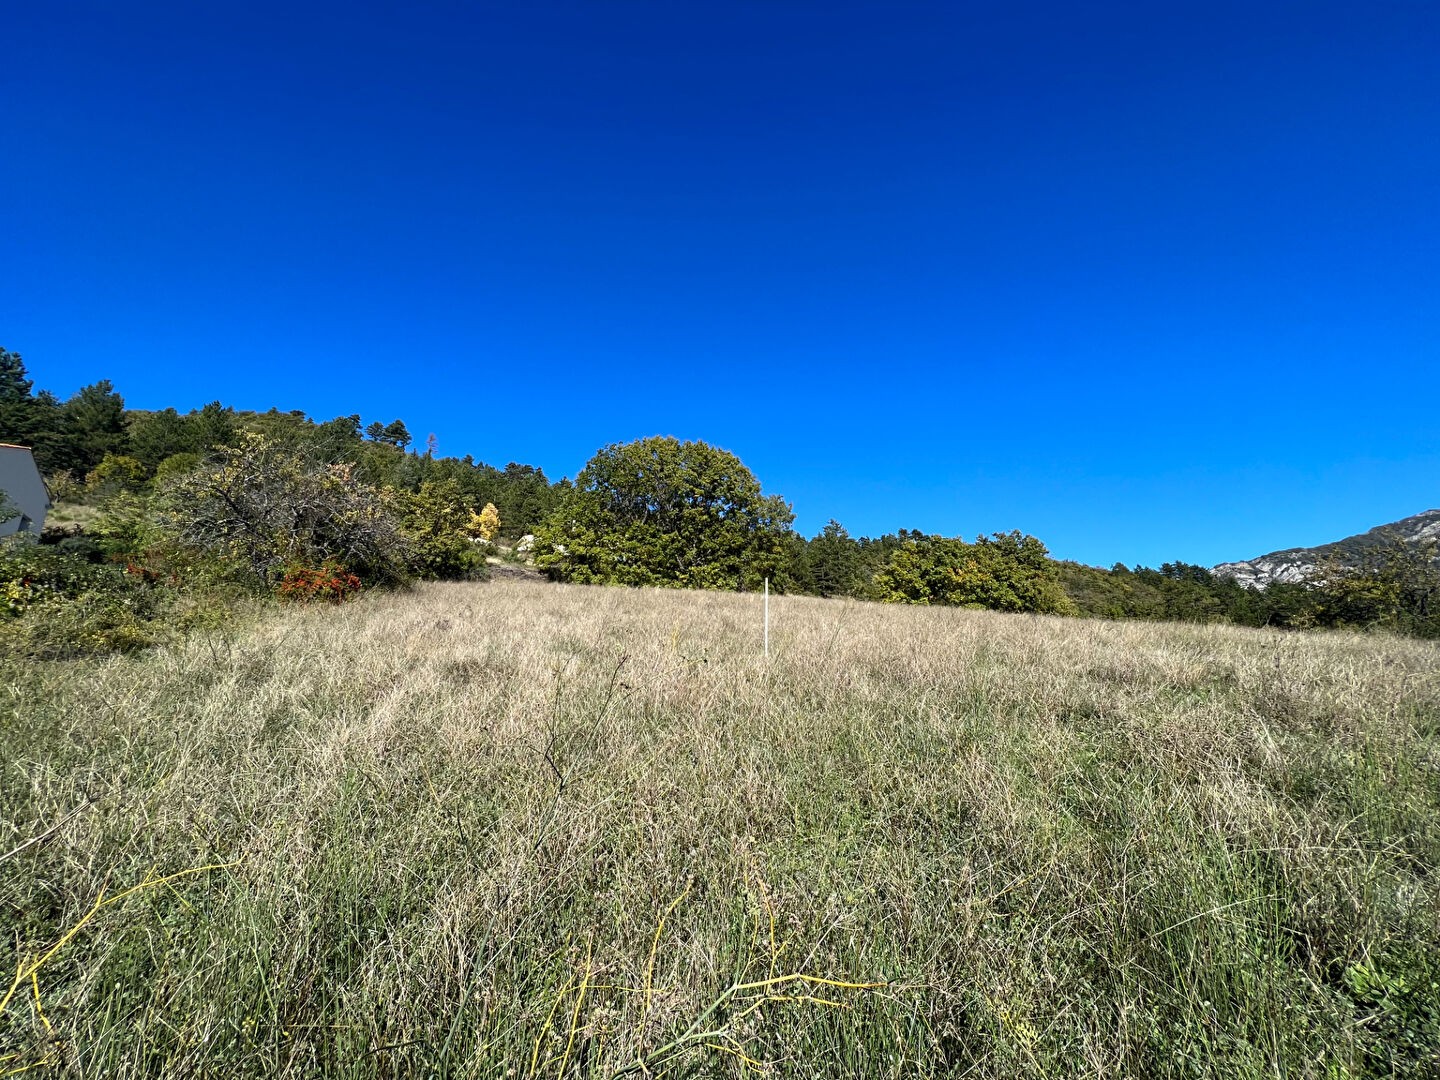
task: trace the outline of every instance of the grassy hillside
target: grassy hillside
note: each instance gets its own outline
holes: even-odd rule
[[[170,649],[82,664],[9,666],[0,742],[0,929],[16,984],[0,1009],[0,1073],[45,1062],[88,1076],[739,1076],[763,1068],[794,1076],[1437,1076],[1440,1061],[1440,647],[1412,640],[1057,619],[793,598],[773,599],[775,656],[761,659],[758,597],[497,583],[434,585],[332,608],[293,609]]]

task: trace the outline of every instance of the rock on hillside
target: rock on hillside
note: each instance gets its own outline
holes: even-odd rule
[[[1398,538],[1410,543],[1440,538],[1440,509],[1434,509],[1337,541],[1311,548],[1295,548],[1271,553],[1250,560],[1221,564],[1212,568],[1215,574],[1233,578],[1244,585],[1263,588],[1274,582],[1291,583],[1300,581],[1313,571],[1322,558],[1334,556],[1346,563],[1355,563],[1368,551],[1381,547]]]

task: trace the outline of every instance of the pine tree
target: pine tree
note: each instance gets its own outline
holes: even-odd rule
[[[34,435],[39,411],[32,393],[33,382],[28,378],[21,355],[0,348],[0,441],[30,445]]]
[[[0,403],[9,404],[19,401],[31,401],[33,383],[28,377],[21,355],[0,347]]]
[[[412,438],[405,424],[398,419],[385,427],[384,432],[384,440],[398,449],[403,449],[411,443]]]
[[[88,472],[101,462],[108,452],[122,453],[127,442],[124,421],[124,402],[109,380],[101,380],[83,388],[63,405],[62,416],[70,460],[64,464],[78,473]]]

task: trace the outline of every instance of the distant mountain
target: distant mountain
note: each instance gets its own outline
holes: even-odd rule
[[[1314,570],[1321,559],[1336,556],[1342,563],[1352,564],[1359,561],[1367,551],[1382,547],[1397,537],[1411,544],[1430,539],[1440,539],[1440,509],[1434,509],[1337,541],[1311,548],[1294,548],[1275,552],[1244,561],[1220,564],[1212,568],[1215,574],[1233,578],[1242,584],[1263,588],[1272,583],[1294,583],[1302,580]]]

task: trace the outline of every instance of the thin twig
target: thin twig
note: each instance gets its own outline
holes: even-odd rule
[[[77,806],[52,826],[36,836],[22,843],[8,852],[0,856],[0,863],[4,862],[32,846],[43,842],[57,832],[84,810],[93,805],[99,800],[99,796],[88,796],[86,800]]]

